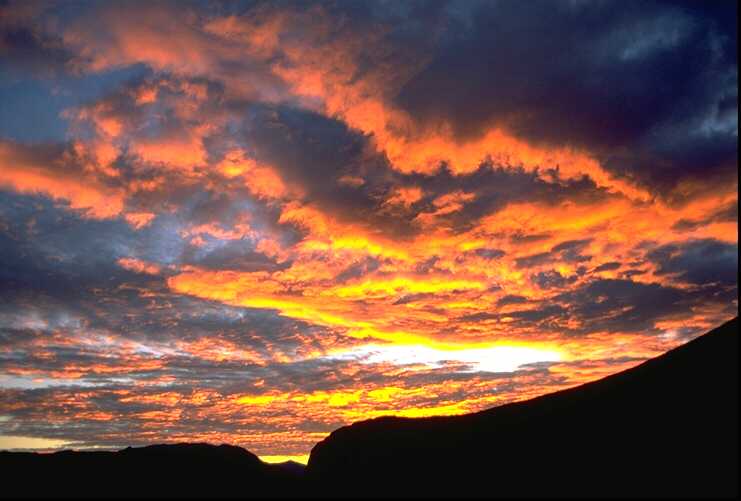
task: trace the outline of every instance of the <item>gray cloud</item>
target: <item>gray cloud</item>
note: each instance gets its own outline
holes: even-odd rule
[[[657,275],[677,274],[678,280],[697,285],[710,284],[718,284],[726,286],[733,286],[737,284],[738,274],[738,246],[710,239],[704,239],[685,242],[681,244],[660,246],[647,254],[648,259],[658,264]]]

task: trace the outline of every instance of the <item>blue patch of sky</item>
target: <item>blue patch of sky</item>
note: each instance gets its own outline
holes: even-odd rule
[[[53,79],[41,79],[24,72],[5,67],[0,79],[0,138],[25,143],[60,142],[67,140],[68,121],[62,115],[63,111],[95,100],[112,91],[127,81],[143,78],[152,70],[139,64],[102,73],[75,75],[65,74]]]

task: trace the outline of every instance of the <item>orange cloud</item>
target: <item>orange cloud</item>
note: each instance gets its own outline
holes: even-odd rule
[[[132,212],[124,214],[124,217],[128,223],[136,229],[140,229],[150,224],[152,220],[156,217],[156,214],[149,212]]]
[[[225,157],[215,168],[227,178],[241,178],[249,190],[259,198],[270,200],[283,198],[289,195],[298,196],[301,192],[298,187],[287,186],[275,168],[264,164],[260,164],[240,150],[232,150]]]
[[[139,273],[154,275],[160,274],[161,269],[158,265],[134,258],[120,258],[117,262],[122,268]]]
[[[413,204],[417,202],[423,198],[423,191],[418,187],[399,187],[394,189],[392,195],[385,201],[385,205],[393,206],[398,205],[408,208]]]
[[[90,218],[111,218],[121,213],[124,206],[124,195],[120,190],[106,186],[82,170],[66,170],[61,166],[72,159],[66,158],[70,153],[63,153],[57,157],[44,157],[24,150],[8,142],[0,142],[0,185],[25,194],[41,194],[57,200],[63,200],[69,203],[70,208],[80,210]]]
[[[144,162],[160,164],[168,168],[177,168],[187,170],[193,170],[198,167],[206,164],[206,153],[201,141],[199,133],[193,137],[187,138],[157,139],[146,141],[142,140],[135,142],[132,146],[132,152],[140,156]]]

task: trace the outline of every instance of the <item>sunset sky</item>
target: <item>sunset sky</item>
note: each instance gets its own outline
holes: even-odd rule
[[[738,95],[736,2],[521,1],[154,2],[0,1],[0,448],[116,448],[166,442],[195,441],[237,444],[269,460],[306,457],[313,445],[339,426],[382,415],[423,416],[467,413],[557,390],[620,371],[674,347],[738,315]]]

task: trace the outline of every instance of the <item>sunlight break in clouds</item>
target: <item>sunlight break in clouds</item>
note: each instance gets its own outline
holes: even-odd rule
[[[735,2],[691,5],[647,2],[448,2],[39,2],[9,1],[0,5],[0,416],[0,437],[22,448],[114,448],[166,442],[192,441],[241,445],[269,461],[305,457],[313,445],[342,424],[387,415],[414,417],[463,414],[556,391],[618,372],[685,342],[738,314],[737,26]]]
[[[333,357],[342,360],[357,360],[361,362],[370,364],[387,362],[400,365],[423,365],[427,367],[442,367],[447,362],[457,362],[471,366],[463,371],[480,372],[514,372],[523,365],[541,362],[557,362],[561,360],[561,356],[557,352],[523,346],[496,346],[484,348],[467,348],[451,350],[442,350],[424,346],[412,345],[408,346],[398,345],[385,346],[381,345],[365,345],[336,354]]]

